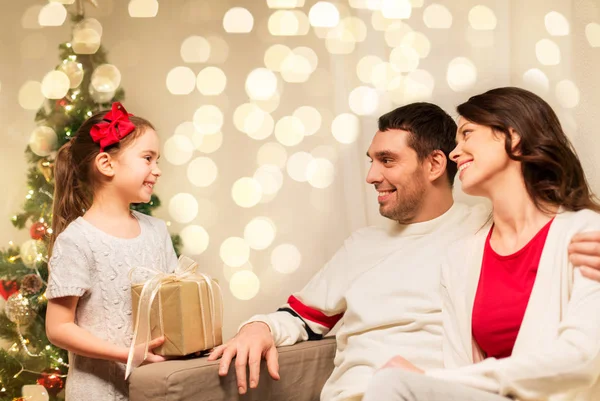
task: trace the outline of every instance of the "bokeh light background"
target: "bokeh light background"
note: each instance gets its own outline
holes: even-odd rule
[[[594,190],[600,191],[597,163],[600,145],[596,126],[600,118],[600,3],[596,0],[459,1],[399,0],[172,0],[158,4],[155,0],[98,0],[97,10],[87,2],[85,15],[100,22],[84,27],[72,44],[90,49],[102,43],[108,52],[108,60],[117,69],[98,72],[98,88],[118,84],[126,90],[126,109],[153,122],[161,135],[163,175],[155,189],[165,204],[156,215],[170,222],[170,229],[183,237],[185,253],[199,261],[202,269],[223,284],[226,310],[225,336],[232,336],[240,322],[255,313],[273,311],[292,292],[300,289],[323,265],[352,231],[366,225],[387,223],[378,214],[375,191],[363,182],[369,165],[364,154],[376,129],[377,117],[395,107],[418,100],[432,101],[454,113],[455,106],[470,96],[496,86],[517,85],[533,90],[553,105],[580,155]],[[14,229],[9,221],[27,193],[23,152],[34,130],[34,115],[45,96],[56,96],[77,78],[75,63],[61,68],[72,80],[52,72],[58,61],[57,46],[72,34],[62,3],[39,0],[4,2],[0,19],[0,179],[5,193],[0,199],[0,244],[25,242],[28,232]],[[457,187],[457,199],[475,202],[461,194]],[[35,137],[44,145],[44,132],[38,132]]]

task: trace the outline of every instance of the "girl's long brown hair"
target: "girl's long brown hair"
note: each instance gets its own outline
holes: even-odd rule
[[[95,166],[95,160],[100,151],[100,145],[95,143],[90,135],[91,128],[96,124],[102,121],[108,111],[102,111],[92,116],[82,124],[72,139],[59,149],[54,165],[54,175],[55,185],[53,202],[52,231],[49,247],[49,255],[57,238],[71,222],[84,214],[92,204],[94,191],[101,183],[100,176]],[[140,117],[130,116],[130,121],[136,126],[135,130],[115,144],[103,150],[115,158],[119,152],[130,144],[148,128],[155,129],[150,122]]]
[[[590,189],[581,164],[571,143],[562,128],[558,118],[550,106],[538,96],[524,89],[513,87],[496,88],[472,98],[457,107],[458,113],[467,120],[477,124],[484,125],[505,136],[505,150],[510,158],[520,162],[527,192],[537,207],[545,211],[550,206],[560,206],[570,211],[589,209],[600,212],[600,205]],[[513,148],[510,128],[517,132],[520,138],[519,143]]]

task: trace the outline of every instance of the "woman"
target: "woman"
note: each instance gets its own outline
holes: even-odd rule
[[[491,220],[477,235],[454,246],[442,271],[444,306],[444,358],[446,369],[424,372],[399,356],[393,359],[374,378],[363,400],[448,401],[504,401],[508,399],[531,400],[600,401],[600,284],[583,276],[584,267],[574,266],[569,262],[567,249],[574,234],[600,228],[600,208],[589,188],[580,163],[553,110],[538,96],[519,88],[499,88],[471,98],[457,108],[460,116],[457,134],[457,145],[450,156],[457,165],[464,193],[490,198],[493,208]]]

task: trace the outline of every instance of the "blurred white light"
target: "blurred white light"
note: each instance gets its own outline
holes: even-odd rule
[[[176,165],[182,165],[186,163],[191,159],[194,149],[194,145],[189,137],[182,135],[173,135],[165,142],[164,147],[164,156],[171,164]]]
[[[256,274],[249,270],[240,270],[232,275],[230,282],[230,290],[233,295],[237,298],[241,300],[248,300],[254,298],[258,294],[260,287],[260,281],[256,275]]]
[[[447,71],[447,81],[451,89],[457,92],[465,91],[471,89],[477,81],[477,69],[473,63],[468,59],[464,57],[457,57],[450,62]]]
[[[303,141],[305,128],[302,122],[299,118],[292,116],[285,116],[279,120],[275,126],[275,135],[278,141],[282,144],[286,146],[294,146]]]
[[[357,116],[353,114],[347,113],[342,113],[333,120],[331,129],[334,137],[338,142],[345,144],[349,144],[355,142],[360,132],[360,122]]]
[[[171,94],[176,95],[186,95],[192,92],[196,84],[196,76],[192,70],[188,67],[180,66],[181,67],[176,67],[170,70],[168,74],[167,73],[166,84],[167,88]]]
[[[223,140],[223,135],[220,131],[215,134],[207,134],[202,136],[202,140],[200,145],[196,145],[196,149],[201,152],[206,153],[212,153],[216,151],[221,147]]]
[[[248,262],[250,252],[250,248],[243,238],[235,237],[229,237],[221,244],[220,251],[220,256],[224,263],[230,266],[234,267],[238,267],[243,265]]]
[[[384,17],[390,19],[406,19],[410,18],[412,10],[411,3],[407,0],[383,0],[381,6],[381,10]]]
[[[560,49],[556,43],[548,39],[542,39],[536,43],[536,56],[538,60],[541,64],[550,66],[559,64],[561,59]]]
[[[67,15],[67,11],[65,7],[61,4],[56,2],[50,2],[45,5],[41,8],[38,18],[38,22],[40,26],[61,26],[66,19]]]
[[[555,89],[555,94],[558,101],[561,106],[568,109],[576,107],[579,103],[580,97],[580,93],[578,88],[572,81],[568,80],[563,80],[558,82]]]
[[[269,47],[266,51],[264,57],[264,61],[265,65],[268,69],[276,72],[280,72],[284,61],[292,52],[290,48],[284,45],[280,44],[276,44]]]
[[[36,5],[31,6],[27,8],[21,18],[21,27],[25,29],[40,29],[41,27],[39,20],[40,11],[41,11],[44,5]]]
[[[357,75],[361,82],[368,84],[372,83],[371,79],[372,73],[375,66],[383,62],[379,57],[372,55],[368,55],[361,58],[357,64],[357,68],[356,69]]]
[[[28,143],[30,148],[33,153],[41,157],[46,157],[50,155],[56,148],[57,143],[58,139],[56,132],[51,127],[45,126],[37,126],[33,131],[31,135]]]
[[[587,40],[591,47],[600,47],[600,24],[596,23],[590,23],[586,25],[585,31]]]
[[[407,32],[402,39],[400,46],[403,46],[411,48],[415,50],[420,58],[426,58],[429,54],[431,47],[430,40],[422,33],[413,31],[411,32]]]
[[[246,80],[245,87],[247,93],[250,98],[260,100],[265,100],[271,98],[275,93],[277,89],[277,78],[273,72],[265,68],[257,68],[250,72]]]
[[[199,108],[195,111],[193,118],[193,122],[197,130],[201,133],[205,135],[210,135],[218,133],[221,129],[223,124],[223,115],[221,111],[217,106],[211,105],[204,105]]]
[[[291,155],[288,160],[286,169],[289,176],[294,180],[300,182],[306,182],[308,179],[307,172],[308,166],[313,159],[312,155],[309,153],[301,151]]]
[[[402,82],[403,94],[403,101],[407,103],[430,100],[432,96],[435,82],[433,76],[426,70],[419,69],[408,74]]]
[[[360,86],[351,91],[349,98],[349,104],[350,108],[355,114],[360,115],[370,115],[374,114],[377,110],[379,105],[379,98],[378,94],[376,90],[370,87],[366,86]]]
[[[223,26],[226,32],[231,33],[248,33],[252,31],[254,22],[254,19],[252,15],[247,9],[240,7],[234,7],[227,11],[223,19]]]
[[[323,27],[328,28],[335,27],[339,23],[340,17],[339,11],[334,4],[324,1],[317,1],[311,8],[308,15],[309,19],[311,25],[315,27]]]
[[[431,4],[424,10],[423,17],[425,24],[428,28],[435,29],[447,29],[451,27],[453,18],[451,13],[445,6],[438,4]]]
[[[309,136],[313,135],[317,133],[321,126],[322,121],[322,117],[320,113],[316,108],[309,106],[302,106],[293,111],[293,116],[297,118],[302,122],[304,129],[303,136]]]
[[[157,0],[130,0],[128,7],[128,11],[130,16],[134,18],[151,18],[156,16],[158,12],[159,5]]]
[[[335,168],[333,164],[329,160],[322,158],[314,158],[309,164],[307,168],[307,173],[308,183],[315,188],[326,188],[330,186],[333,182],[335,178]]]
[[[208,40],[200,36],[190,36],[184,40],[181,46],[180,54],[184,62],[189,63],[204,63],[209,59],[211,51],[211,46]]]
[[[256,217],[247,224],[244,230],[244,238],[246,242],[252,249],[259,250],[263,250],[269,247],[275,239],[276,233],[276,228],[274,223],[268,217]]]
[[[34,81],[26,81],[21,87],[19,91],[18,98],[19,105],[24,109],[29,110],[36,110],[40,108],[43,103],[45,99],[42,90],[42,86],[40,82]]]
[[[268,24],[269,33],[274,36],[291,36],[306,35],[310,26],[308,22],[308,17],[300,11],[296,10],[278,10],[269,17]]]
[[[549,80],[545,73],[539,69],[533,68],[525,72],[523,76],[524,87],[529,90],[535,93],[540,94],[544,94],[548,92],[549,88]]]
[[[405,22],[400,21],[396,20],[386,28],[384,36],[386,42],[389,47],[397,47],[402,45],[403,40],[408,33],[413,31],[411,27]]]
[[[402,45],[391,50],[390,57],[390,64],[395,70],[399,72],[406,73],[414,71],[418,68],[420,58],[418,53],[414,48]]]
[[[70,86],[70,81],[67,75],[63,71],[54,70],[46,74],[42,81],[41,86],[41,90],[44,96],[49,99],[62,99],[66,95],[69,90]]]
[[[555,36],[565,36],[569,35],[570,31],[570,27],[569,22],[565,16],[555,11],[551,11],[544,17],[545,25],[546,29],[550,35]]]
[[[234,201],[239,207],[249,208],[254,206],[259,203],[262,197],[262,189],[259,183],[254,178],[244,177],[237,180],[233,185],[231,193]]]
[[[481,5],[477,5],[470,10],[468,16],[469,22],[472,28],[476,30],[494,30],[497,25],[497,19],[494,12],[488,7]]]
[[[195,197],[188,193],[179,193],[172,197],[169,203],[169,213],[174,220],[180,223],[188,223],[195,219],[198,213],[198,203]]]
[[[277,193],[282,186],[283,182],[283,176],[279,167],[275,165],[266,164],[259,167],[254,174],[253,177],[259,184],[261,187],[263,194],[268,195],[273,195]]]
[[[223,71],[217,67],[209,66],[200,71],[197,76],[196,81],[196,87],[200,93],[206,96],[213,96],[220,95],[225,89],[227,81],[227,77]]]
[[[207,157],[198,157],[188,164],[187,174],[188,180],[194,185],[198,187],[207,187],[213,184],[217,178],[218,174],[218,168],[215,162],[211,159]]]
[[[75,30],[73,30],[73,35],[71,43],[73,51],[77,54],[95,54],[98,50],[101,44],[101,37],[97,31],[90,28]]]
[[[257,140],[263,140],[272,134],[274,126],[274,121],[271,115],[263,110],[254,103],[245,103],[236,108],[233,118],[235,127],[242,132],[246,133],[250,137]]]
[[[267,0],[267,4],[269,8],[276,9],[288,9],[300,7],[303,7],[305,3],[305,0]]]
[[[353,33],[347,29],[343,26],[339,26],[335,28],[328,31],[326,38],[326,47],[328,51],[332,54],[349,54],[353,52],[356,46],[356,39]]]
[[[274,269],[280,273],[289,274],[293,273],[300,267],[302,259],[300,251],[293,244],[280,244],[271,252],[271,262]]]
[[[287,159],[287,152],[285,148],[280,144],[275,142],[269,142],[262,145],[259,149],[257,153],[257,162],[259,166],[266,165],[274,165],[280,168],[285,167]]]
[[[234,274],[240,271],[245,270],[252,271],[255,269],[254,268],[250,262],[248,262],[243,265],[239,267],[233,267],[226,265],[228,264],[223,264],[223,274],[227,282],[230,282]]]
[[[283,62],[281,68],[281,73],[282,77],[286,82],[293,83],[299,83],[307,81],[313,71],[310,61],[302,55],[292,52]]]
[[[210,52],[209,59],[206,61],[212,64],[219,64],[223,63],[227,60],[229,53],[229,46],[227,42],[222,38],[218,36],[210,36],[206,38],[209,43],[210,47]]]
[[[208,247],[209,243],[209,235],[205,229],[201,226],[197,225],[189,225],[182,229],[179,234],[181,237],[183,245],[182,253],[189,255],[199,255],[203,253]]]

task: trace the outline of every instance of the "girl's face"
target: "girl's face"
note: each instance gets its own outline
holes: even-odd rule
[[[150,201],[153,192],[153,188],[161,174],[158,164],[160,145],[158,136],[154,130],[150,128],[146,128],[144,132],[138,137],[128,146],[120,151],[114,159],[114,175],[111,183],[128,203],[146,203]]]
[[[507,172],[515,162],[510,159],[505,149],[505,135],[495,133],[491,127],[475,124],[460,116],[456,138],[456,147],[450,154],[451,160],[457,163],[459,178],[462,184],[462,190],[468,194],[478,196],[488,196],[494,186],[502,186]]]

